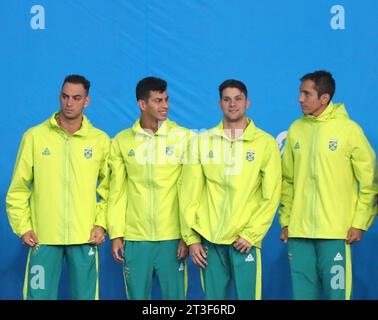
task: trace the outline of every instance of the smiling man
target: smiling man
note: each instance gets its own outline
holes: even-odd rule
[[[155,77],[147,77],[138,82],[136,89],[136,96],[141,115],[131,128],[121,131],[112,141],[110,161],[111,173],[108,219],[109,233],[112,240],[112,253],[115,260],[123,264],[127,299],[150,299],[154,274],[158,278],[162,299],[185,299],[186,293],[185,283],[187,247],[181,238],[178,203],[179,177],[181,177],[182,165],[186,161],[189,131],[167,119],[169,108],[169,101],[166,81]]]
[[[350,119],[343,104],[335,104],[331,101],[335,91],[335,82],[331,74],[325,71],[317,71],[301,77],[299,100],[303,114],[302,118],[294,122],[289,128],[282,159],[283,181],[281,207],[279,211],[280,223],[282,227],[281,240],[288,243],[288,247],[293,289],[294,299],[320,299],[324,294],[327,299],[351,299],[352,278],[350,245],[362,239],[363,234],[371,225],[375,216],[374,204],[378,186],[374,183],[375,165],[375,155],[361,128]]]
[[[194,263],[202,270],[205,299],[230,299],[230,283],[235,284],[236,298],[246,300],[261,299],[261,249],[262,241],[272,223],[279,201],[281,189],[281,170],[279,148],[274,138],[254,125],[253,121],[245,116],[250,103],[248,99],[246,86],[240,80],[226,80],[219,87],[220,100],[219,105],[223,113],[223,119],[218,126],[199,135],[197,154],[193,162],[184,166],[180,202],[183,239],[190,247],[190,255]]]
[[[57,299],[59,282],[63,260],[67,260],[71,294],[72,299],[98,299],[98,259],[97,246],[105,241],[104,236],[106,221],[105,213],[107,204],[109,170],[107,162],[111,139],[103,132],[93,127],[83,113],[90,100],[89,94],[90,82],[81,75],[69,75],[64,80],[60,95],[60,110],[43,123],[30,129],[24,134],[17,158],[12,180],[7,196],[7,210],[10,223],[14,231],[30,249],[28,258],[24,291],[24,299]],[[96,200],[96,190],[100,200]]]

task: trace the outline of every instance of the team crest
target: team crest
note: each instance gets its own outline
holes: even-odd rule
[[[213,150],[212,152],[211,150],[208,154],[208,158],[214,158]]]
[[[84,157],[88,159],[92,158],[92,147],[85,147],[84,150]]]
[[[128,157],[134,157],[135,155],[135,153],[133,149],[130,149],[128,153]]]
[[[331,139],[329,142],[329,150],[334,151],[336,150],[338,145],[338,141],[335,139]]]
[[[246,160],[251,162],[252,161],[255,159],[255,151],[253,150],[248,150],[246,154]]]
[[[174,150],[174,146],[172,145],[168,145],[170,146],[166,146],[166,155],[170,156],[173,155]]]

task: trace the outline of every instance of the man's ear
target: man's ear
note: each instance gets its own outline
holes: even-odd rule
[[[139,99],[137,102],[140,110],[143,111],[145,111],[146,107],[146,104],[144,100],[143,99]]]
[[[328,105],[330,102],[330,95],[329,93],[325,93],[323,94],[322,94],[320,98],[321,104],[326,105]]]
[[[248,99],[246,99],[246,108],[247,110],[250,106],[250,100]]]
[[[85,108],[89,105],[90,101],[90,96],[86,96],[85,99],[84,108]]]

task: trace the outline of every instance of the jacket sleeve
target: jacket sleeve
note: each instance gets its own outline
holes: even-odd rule
[[[97,210],[96,214],[95,225],[100,226],[107,230],[106,221],[106,216],[108,203],[110,171],[109,167],[108,162],[110,146],[110,141],[108,137],[107,137],[103,147],[104,151],[103,150],[104,155],[102,161],[98,178],[98,182],[97,193],[99,197],[99,200],[97,204]]]
[[[375,202],[375,206],[374,204],[375,208],[374,207],[375,216],[378,212],[377,213],[378,209],[378,165],[376,165],[375,170],[375,176],[374,183],[376,187],[377,191],[376,190]]]
[[[290,129],[289,131],[286,140],[283,152],[282,159],[282,184],[281,201],[281,205],[279,211],[279,222],[282,228],[287,227],[289,224],[294,195],[294,188],[293,184],[294,178],[294,162],[290,138]]]
[[[31,193],[31,185],[33,181],[33,142],[32,135],[28,132],[26,132],[23,137],[18,153],[11,183],[6,198],[6,205],[9,222],[14,233],[20,237],[29,230],[32,230],[31,215],[29,200]]]
[[[261,172],[262,182],[261,180],[262,195],[261,202],[256,212],[253,212],[249,222],[239,235],[248,241],[251,245],[259,247],[261,246],[261,242],[268,231],[272,223],[278,206],[281,193],[281,171],[280,154],[277,142],[271,137],[267,144],[267,147],[265,151],[265,157],[263,166],[261,168]]]
[[[124,237],[126,221],[127,195],[127,173],[126,169],[117,137],[112,141],[109,159],[110,171],[111,171],[110,178],[110,188],[107,218],[107,225],[110,239]]]
[[[364,230],[367,230],[372,224],[376,215],[375,204],[375,198],[378,191],[378,187],[375,181],[376,159],[375,154],[362,130],[358,125],[354,125],[351,134],[351,144],[352,146],[351,161],[354,173],[356,178],[359,183],[359,187],[358,198],[356,206],[356,212],[352,223],[352,227]]]
[[[199,149],[198,143],[199,139],[197,135],[188,140],[189,142],[187,150],[188,155],[187,160],[183,165],[181,179],[181,185],[179,189],[179,198],[180,220],[181,234],[184,241],[188,245],[201,242],[200,237],[192,228],[195,222],[196,217],[196,213],[198,209],[204,184],[204,179],[202,169],[199,158]]]

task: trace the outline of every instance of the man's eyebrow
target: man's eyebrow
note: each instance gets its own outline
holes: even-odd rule
[[[238,97],[242,97],[244,95],[240,94],[239,94],[233,97],[236,97],[234,98]],[[232,97],[224,95],[224,96],[221,97],[223,98],[232,98]]]
[[[77,95],[72,95],[71,97],[77,98],[78,97],[82,97],[82,95],[80,94],[75,94]],[[64,92],[61,92],[61,96],[62,95],[69,97],[70,97],[71,96],[68,94]]]

